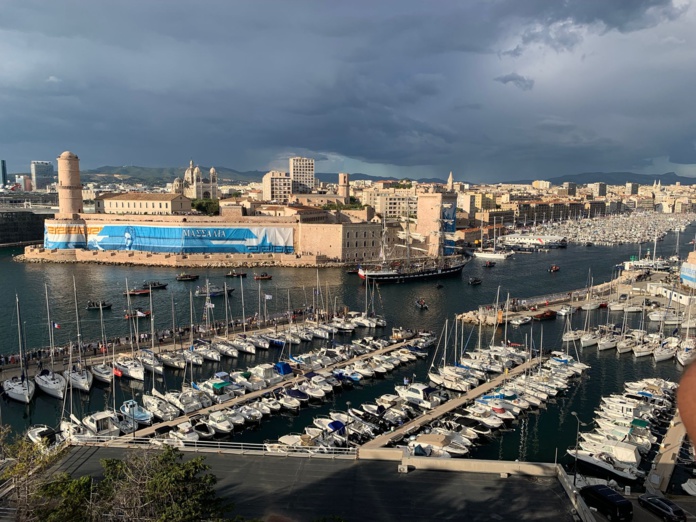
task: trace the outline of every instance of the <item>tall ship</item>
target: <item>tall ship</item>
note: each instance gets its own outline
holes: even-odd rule
[[[410,231],[411,218],[405,218],[407,224],[406,231],[398,233],[399,237],[405,240],[403,244],[395,245],[405,250],[405,256],[386,256],[386,229],[383,225],[381,256],[381,262],[373,266],[359,267],[358,274],[361,279],[379,283],[403,283],[413,281],[459,276],[470,258],[464,255],[455,254],[454,237],[455,222],[454,215],[447,216],[447,208],[443,208],[440,221],[440,230],[434,233],[438,239],[437,256],[428,256],[426,250],[426,255],[412,256],[412,251],[425,251],[411,245],[414,235]]]

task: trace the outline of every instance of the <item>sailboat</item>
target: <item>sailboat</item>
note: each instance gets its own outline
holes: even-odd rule
[[[91,388],[93,380],[93,375],[82,364],[79,359],[78,362],[63,372],[69,386],[85,392],[89,392]],[[77,339],[77,347],[78,353],[82,353],[82,343],[80,325],[79,308],[77,298],[75,278],[73,276],[73,287],[76,317]],[[71,342],[71,352],[73,347]]]
[[[32,399],[35,392],[35,383],[26,376],[24,356],[24,345],[20,308],[18,296],[16,294],[16,303],[18,326],[19,354],[21,375],[19,377],[15,376],[4,381],[3,386],[6,395],[12,399],[29,404]]]
[[[474,257],[491,260],[504,260],[514,255],[514,252],[507,250],[497,250],[497,243],[495,234],[496,226],[496,217],[494,217],[493,232],[493,245],[492,249],[483,249],[483,219],[481,222],[481,247],[473,253]]]
[[[100,315],[101,337],[101,348],[103,352],[103,361],[99,364],[93,365],[90,367],[90,371],[95,379],[110,385],[114,377],[113,371],[113,367],[107,364],[106,360],[108,349],[108,342],[105,335],[103,316],[103,311],[100,304]]]
[[[49,332],[49,337],[51,360],[51,365],[50,369],[44,369],[34,376],[34,380],[39,389],[50,396],[63,400],[66,387],[66,381],[63,375],[54,372],[54,339],[53,330],[54,326],[51,320],[47,286],[45,283],[45,289],[47,312],[47,317]]]
[[[382,245],[380,253],[380,263],[372,267],[359,267],[358,274],[362,280],[368,280],[379,283],[400,283],[459,275],[470,258],[452,253],[454,247],[445,245],[445,237],[449,238],[454,230],[454,219],[445,219],[444,214],[439,221],[441,229],[437,232],[438,240],[438,252],[436,257],[421,256],[417,259],[411,259],[411,250],[419,250],[411,246],[412,240],[415,235],[410,232],[410,223],[412,218],[406,216],[407,230],[399,235],[405,241],[405,245],[397,245],[406,248],[406,258],[388,260],[386,256],[386,223],[383,219]]]
[[[470,376],[466,368],[456,365],[447,365],[447,346],[449,342],[448,333],[448,322],[446,319],[444,329],[444,334],[441,338],[443,348],[443,352],[439,366],[435,366],[436,357],[433,358],[433,363],[430,368],[428,374],[429,379],[434,383],[447,389],[459,392],[466,392],[479,384],[478,378]],[[456,361],[456,347],[458,339],[457,330],[457,323],[455,318],[454,348],[455,354],[454,360]]]
[[[133,338],[138,338],[138,326],[137,319],[134,318],[129,324],[131,331],[130,340],[131,338],[131,354],[122,354],[114,360],[113,364],[114,368],[114,373],[119,376],[144,381],[144,365],[133,354],[134,349],[133,344]],[[127,296],[128,309],[130,310],[131,308],[130,296]],[[135,336],[132,331],[133,325],[135,325]],[[128,282],[126,279],[126,288],[128,288]]]

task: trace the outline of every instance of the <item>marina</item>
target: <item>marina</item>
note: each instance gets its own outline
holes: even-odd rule
[[[263,318],[263,305],[259,314],[258,304],[262,295],[274,295],[268,302],[276,307],[265,312],[280,317],[283,309],[291,308],[296,311],[317,296],[317,287],[321,287],[321,299],[332,300],[337,311],[346,306],[354,310],[365,308],[365,301],[374,302],[377,312],[384,313],[390,325],[402,324],[413,328],[431,330],[438,335],[444,318],[462,310],[484,308],[494,302],[498,289],[492,279],[499,284],[503,293],[506,288],[518,299],[535,299],[534,285],[538,285],[537,298],[542,294],[547,297],[550,290],[547,269],[551,262],[562,267],[568,279],[556,289],[559,296],[580,292],[586,279],[586,266],[591,264],[598,285],[608,284],[615,274],[614,265],[630,257],[633,247],[597,247],[593,253],[607,249],[599,265],[586,247],[571,245],[566,249],[499,261],[495,269],[488,271],[480,260],[470,262],[460,280],[445,279],[440,283],[388,286],[370,291],[355,278],[341,270],[323,271],[318,286],[315,271],[287,270],[274,269],[272,282],[260,282],[265,285],[262,290],[255,284],[244,285],[244,294],[247,305]],[[476,445],[470,455],[477,459],[497,459],[539,462],[553,462],[560,457],[570,467],[572,463],[562,456],[575,439],[575,421],[564,421],[571,410],[583,415],[583,406],[576,401],[585,402],[588,393],[619,391],[621,382],[655,375],[678,380],[680,366],[669,362],[656,363],[604,351],[585,347],[580,353],[581,360],[592,367],[577,384],[537,413],[526,415],[513,422],[513,430],[504,431],[486,444]],[[386,393],[394,393],[394,384],[409,379],[423,380],[436,350],[430,348],[431,359],[416,361],[395,369],[381,378],[363,382],[352,390],[333,394],[331,398],[302,409],[296,414],[272,416],[254,428],[235,432],[232,439],[236,443],[260,444],[311,425],[313,416],[325,414],[330,410],[345,410]],[[156,331],[166,330],[172,324],[170,294],[174,292],[176,324],[187,324],[190,283],[174,282],[176,274],[154,268],[141,270],[135,280],[170,282],[167,290],[153,293]],[[535,346],[544,345],[544,352],[562,347],[563,320],[545,321],[543,338],[537,326],[508,327],[508,340],[521,346],[532,339]],[[38,394],[24,415],[16,416],[23,409],[12,401],[3,405],[3,418],[26,426],[37,423],[37,414],[47,424],[55,423],[44,415],[51,410],[58,416],[62,408],[58,401]],[[224,359],[224,367],[209,361],[193,368],[195,381],[222,369],[251,367],[266,362],[273,362],[286,356],[277,347],[251,354],[240,354],[237,360]],[[146,374],[144,383],[120,379],[117,384],[118,404],[131,397],[137,398],[152,386],[151,374]],[[98,410],[106,390],[97,386],[87,395],[79,395],[74,405],[76,412]],[[75,335],[64,335],[71,326],[66,311],[61,312],[61,299],[57,299],[51,314],[62,326],[54,332],[65,340]],[[117,310],[120,305],[116,297],[125,283],[119,282],[120,276],[113,274],[112,291],[105,291],[103,284],[99,295],[84,296],[94,299],[109,299]],[[56,265],[50,268],[68,273],[74,270],[98,271],[105,275],[122,269],[110,267]],[[183,378],[183,371],[165,369],[164,376],[156,377],[159,387],[170,388]],[[388,303],[406,297],[412,302],[423,298],[430,305],[427,313],[412,306],[396,310]],[[104,322],[110,338],[124,334],[125,321],[117,322],[114,314]],[[241,286],[236,286],[235,298],[230,300],[230,318],[241,318]],[[458,299],[443,302],[442,295],[471,291],[468,304],[457,305]],[[41,335],[38,329],[27,329],[28,346],[41,346]],[[95,319],[84,317],[83,339],[93,338]],[[226,274],[225,270],[210,270],[200,276],[220,283]],[[318,341],[307,344],[289,346],[293,354],[301,354],[316,348]],[[560,433],[558,442],[553,445],[539,443],[548,430]],[[392,332],[389,327],[382,330],[369,328],[356,335],[385,336]],[[203,316],[203,303],[196,301],[194,315],[197,324]],[[506,267],[515,266],[514,272],[528,273],[533,278],[520,281]],[[668,252],[675,248],[669,236],[659,245]],[[471,287],[467,279],[481,274],[482,284]],[[480,342],[486,346],[490,341],[491,330],[487,327]],[[351,339],[344,334],[337,334],[336,340],[343,345]],[[591,392],[588,383],[598,378],[600,386]],[[583,322],[587,312],[576,314],[574,321]],[[89,364],[100,356],[85,355],[85,364]],[[415,420],[418,425],[425,424],[431,414]],[[222,312],[219,303],[214,315],[218,323]],[[34,265],[11,265],[12,268],[31,269]],[[474,339],[466,342],[469,351],[477,341],[474,332]],[[235,399],[235,404],[253,399],[251,395],[243,399]],[[156,350],[167,349],[167,338],[161,347],[156,343]],[[597,311],[595,321],[607,311]],[[381,442],[367,442],[367,449]],[[389,433],[379,440],[389,442]],[[4,367],[5,375],[14,370]],[[612,375],[611,380],[598,376]],[[295,283],[288,288],[286,280]],[[300,324],[305,319],[297,315]],[[141,332],[149,329],[143,324]],[[214,406],[203,412],[218,409]],[[471,298],[480,305],[472,305]],[[281,298],[285,303],[276,305]],[[411,431],[406,426],[403,433]],[[562,307],[560,302],[552,306]]]

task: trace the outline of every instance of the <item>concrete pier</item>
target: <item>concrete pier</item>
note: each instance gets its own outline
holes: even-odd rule
[[[516,376],[539,363],[538,359],[532,359],[509,371],[507,375],[503,374],[490,381],[470,390],[459,397],[448,401],[444,404],[416,418],[393,431],[383,434],[368,442],[362,447],[367,449],[380,448],[388,444],[394,440],[398,440],[405,435],[413,432],[430,423],[434,420],[460,407],[503,384],[506,380]]]
[[[677,462],[678,456],[686,434],[686,429],[678,410],[663,440],[658,453],[653,462],[653,466],[646,480],[646,488],[650,491],[658,491],[665,493],[668,487]]]

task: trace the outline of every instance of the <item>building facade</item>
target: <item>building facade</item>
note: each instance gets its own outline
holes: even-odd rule
[[[315,186],[315,168],[314,159],[301,157],[293,157],[289,159],[289,174],[292,181],[292,193],[311,193]]]
[[[263,201],[272,201],[281,203],[285,203],[289,201],[293,192],[293,182],[289,173],[278,171],[271,171],[263,176],[262,183]]]
[[[191,211],[191,200],[179,194],[134,193],[112,194],[106,194],[95,197],[95,213],[118,214],[153,215],[167,215],[187,213]]]
[[[46,187],[54,182],[54,175],[55,175],[53,163],[50,161],[31,161],[30,168],[32,184],[33,190],[44,190]]]
[[[195,166],[192,160],[189,166],[185,171],[183,179],[179,178],[175,179],[172,186],[172,192],[183,196],[192,200],[197,199],[210,199],[215,200],[219,199],[218,192],[218,177],[215,168],[210,168],[208,177],[204,177],[199,166]]]

